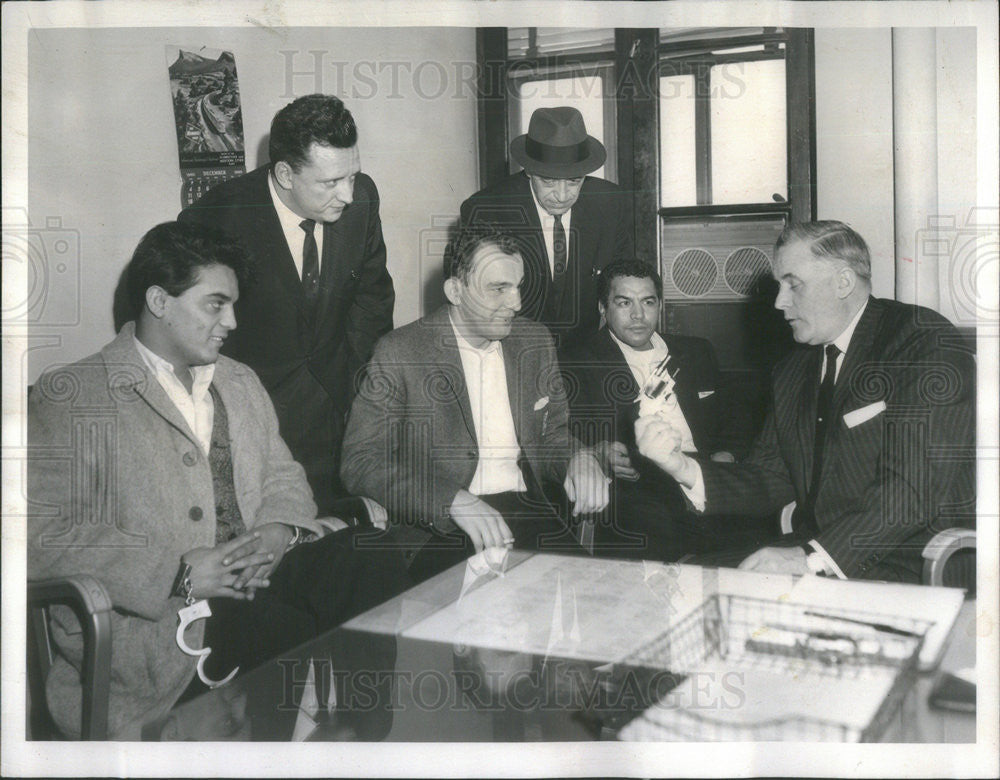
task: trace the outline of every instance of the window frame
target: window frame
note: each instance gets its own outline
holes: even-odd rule
[[[547,81],[562,78],[580,78],[599,77],[602,83],[603,129],[604,145],[608,153],[604,168],[603,177],[612,181],[617,181],[617,117],[614,84],[614,55],[602,54],[577,55],[524,59],[519,59],[508,64],[507,79],[509,94],[507,117],[507,137],[512,139],[528,129],[519,127],[520,102],[519,89],[522,84],[538,81]],[[508,159],[508,172],[513,173],[521,169],[513,159]]]
[[[808,221],[816,218],[815,60],[812,28],[788,28],[778,31],[720,37],[710,41],[714,50],[784,41],[786,66],[787,202],[781,203],[711,205],[661,208],[659,193],[659,125],[657,84],[649,84],[648,74],[658,79],[660,57],[705,50],[707,41],[661,43],[658,28],[615,28],[613,63],[614,90],[605,90],[605,99],[615,100],[615,129],[605,137],[616,141],[615,165],[618,185],[632,194],[636,253],[649,258],[659,258],[659,226],[672,217],[713,217],[784,214],[787,221]],[[509,174],[510,90],[508,75],[507,28],[477,28],[480,187],[486,187]],[[517,58],[518,67],[554,68],[608,62],[606,52]]]
[[[679,66],[670,75],[693,75],[695,79],[696,109],[697,205],[662,207],[660,201],[657,181],[657,212],[661,220],[673,217],[765,215],[784,215],[787,221],[815,220],[815,87],[812,30],[804,28],[788,28],[784,30],[706,40],[695,46],[687,42],[657,44],[657,76],[662,76],[665,63]],[[699,88],[698,79],[708,83],[711,66],[719,64],[777,59],[785,60],[786,146],[786,170],[787,196],[784,202],[770,203],[711,204],[711,175],[710,122],[711,102],[709,90]],[[730,52],[725,49],[761,45],[766,48],[758,52]],[[785,44],[783,51],[776,48],[779,43]],[[710,46],[713,52],[703,53]]]

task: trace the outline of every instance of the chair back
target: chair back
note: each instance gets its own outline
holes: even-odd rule
[[[46,706],[45,682],[56,656],[49,629],[49,607],[57,602],[74,609],[83,631],[84,653],[81,681],[82,689],[81,740],[106,740],[108,731],[108,706],[110,682],[111,642],[111,600],[104,586],[94,577],[86,575],[66,577],[28,583],[28,616],[27,649],[28,695],[27,732],[29,739],[57,739],[61,737]]]

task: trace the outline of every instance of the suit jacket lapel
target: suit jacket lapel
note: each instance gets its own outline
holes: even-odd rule
[[[298,310],[302,313],[305,300],[301,279],[297,270],[287,241],[271,197],[267,178],[271,175],[268,168],[262,181],[262,192],[258,193],[262,205],[267,204],[262,210],[262,218],[257,231],[257,242],[261,249],[258,256],[271,258],[270,266],[280,287],[295,300]],[[304,241],[304,231],[301,236]]]
[[[576,248],[571,257],[582,274],[583,268],[591,269],[593,265],[592,259],[597,245],[596,238],[597,226],[603,221],[599,209],[599,204],[595,204],[590,195],[586,181],[585,181],[579,198],[573,207],[571,220],[572,236],[570,243],[571,248],[576,242]]]
[[[859,367],[868,361],[881,311],[881,307],[875,299],[869,298],[866,309],[859,320],[843,360],[834,389],[833,406],[835,419],[840,417],[843,406],[849,396],[853,377]]]
[[[593,362],[615,372],[616,379],[620,375],[625,382],[625,386],[620,388],[622,394],[616,393],[616,398],[623,397],[637,398],[640,389],[620,347],[615,343],[609,329],[605,326],[599,332],[601,337],[595,342],[595,352],[593,356]],[[617,406],[622,402],[616,402]]]
[[[661,334],[667,346],[668,352],[672,357],[671,366],[675,380],[674,393],[677,399],[678,404],[691,432],[697,446],[700,452],[703,446],[699,442],[699,431],[703,428],[700,417],[700,407],[697,402],[696,389],[691,376],[687,375],[682,364],[683,357],[677,349],[675,341],[669,337]]]
[[[806,349],[800,360],[801,382],[798,397],[798,413],[795,418],[796,434],[803,459],[803,470],[802,477],[804,489],[809,490],[808,477],[811,473],[814,450],[817,408],[819,387],[819,376],[824,352],[818,346]],[[781,413],[776,409],[775,414]]]
[[[552,279],[542,226],[532,193],[529,179],[522,173],[521,181],[518,185],[516,196],[521,212],[526,216],[526,224],[522,240],[529,245],[528,257],[523,258],[525,263],[530,263],[533,268],[524,270],[527,278],[532,271],[532,277],[541,280],[545,280],[545,291],[551,286]]]
[[[432,328],[434,334],[430,342],[432,352],[427,356],[432,358],[442,378],[453,394],[460,410],[463,421],[471,439],[479,445],[472,413],[467,384],[465,380],[464,368],[457,344],[457,340],[448,315],[448,306],[445,305],[429,316],[426,321],[428,326]]]
[[[344,215],[337,222],[324,224],[323,243],[319,289],[315,312],[314,332],[322,332],[331,318],[335,316],[334,306],[331,305],[331,299],[335,298],[334,291],[343,286],[342,260],[345,256],[344,249],[346,238],[345,218],[348,213],[345,209]]]
[[[114,395],[119,396],[131,390],[155,412],[180,432],[195,445],[199,446],[191,430],[178,409],[146,366],[134,344],[134,323],[130,322],[124,326],[114,341],[101,351],[105,364],[113,369],[109,373],[109,380],[114,386]]]

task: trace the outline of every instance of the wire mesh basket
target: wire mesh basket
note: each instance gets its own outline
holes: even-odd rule
[[[672,628],[624,660],[629,666],[662,669],[686,675],[687,680],[619,732],[621,739],[753,741],[786,740],[815,741],[866,741],[878,738],[898,709],[912,681],[923,638],[933,622],[849,609],[811,609],[805,605],[717,593]],[[735,705],[724,706],[726,692]]]

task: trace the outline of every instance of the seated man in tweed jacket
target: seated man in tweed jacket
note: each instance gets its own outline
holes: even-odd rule
[[[137,247],[124,278],[135,316],[100,353],[42,376],[29,398],[28,529],[28,579],[86,573],[100,579],[113,602],[109,737],[116,739],[137,738],[143,723],[163,716],[180,698],[206,689],[196,676],[197,658],[183,652],[175,639],[179,610],[195,600],[208,599],[213,616],[192,624],[184,638],[189,648],[211,647],[207,677],[221,679],[238,665],[243,672],[400,591],[407,583],[391,552],[354,550],[352,530],[325,533],[304,474],[281,439],[272,403],[253,370],[218,353],[235,323],[233,308],[250,269],[243,249],[212,227],[166,223],[150,230]],[[80,670],[83,649],[79,626],[68,608],[53,608],[51,622],[58,655],[46,682],[48,703],[58,726],[69,736],[80,733]]]

